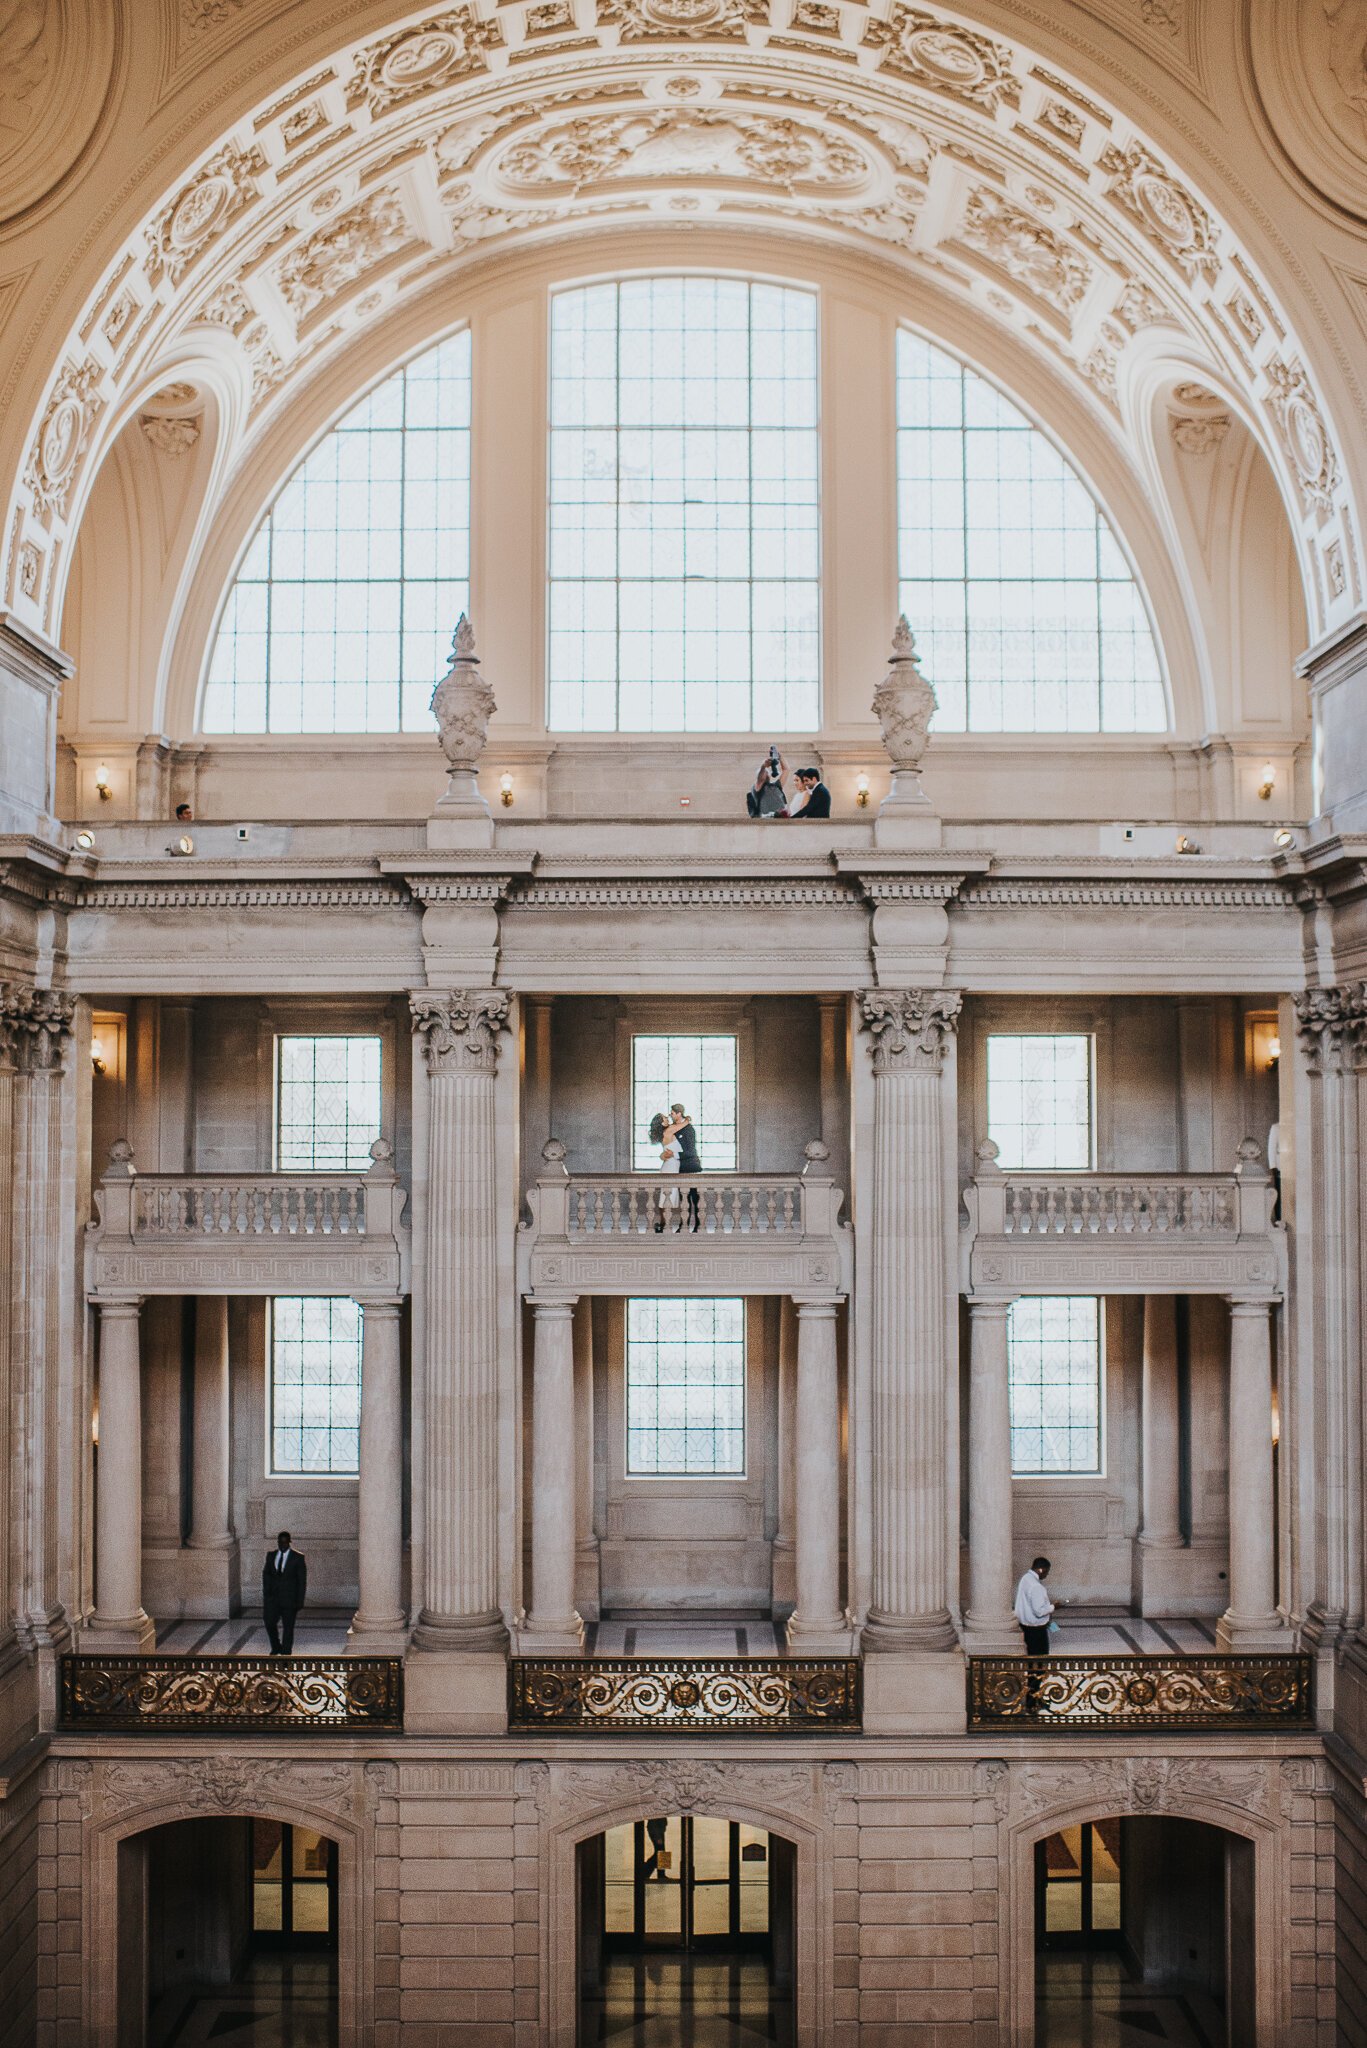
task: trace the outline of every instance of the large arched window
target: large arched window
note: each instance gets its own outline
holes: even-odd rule
[[[470,498],[470,336],[465,331],[429,350],[370,391],[306,457],[280,492],[248,550],[223,612],[205,687],[202,728],[211,733],[386,732],[430,728],[430,694],[445,668],[452,626],[468,605]]]
[[[985,379],[910,331],[901,330],[897,342],[900,603],[917,634],[918,652],[938,695],[937,730],[1153,732],[1168,728],[1159,656],[1141,592],[1108,522],[1087,487],[1046,436]]]
[[[819,719],[819,628],[817,300],[811,291],[720,277],[666,276],[592,285],[554,294],[551,317],[548,724],[566,731],[789,731],[815,728]]]

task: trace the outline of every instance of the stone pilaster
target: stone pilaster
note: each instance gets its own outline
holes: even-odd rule
[[[195,1300],[191,1489],[191,1531],[183,1565],[186,1614],[227,1617],[237,1605],[239,1592],[238,1548],[231,1526],[230,1489],[231,1419],[227,1297],[202,1295]]]
[[[583,1645],[583,1622],[574,1604],[576,1498],[573,1297],[552,1297],[533,1300],[531,1532],[532,1606],[518,1641],[519,1652],[538,1655],[575,1654]]]
[[[359,1541],[358,1546],[359,1600],[350,1631],[358,1647],[373,1653],[402,1651],[405,1639],[402,1593],[402,1535],[403,1439],[400,1335],[401,1301],[396,1298],[360,1298],[363,1326],[358,1494]]]
[[[825,1299],[796,1301],[798,1331],[796,1371],[794,1540],[795,1544],[796,1609],[787,1626],[788,1647],[802,1654],[848,1654],[852,1632],[840,1598],[840,1431],[835,1301]]]
[[[872,1597],[862,1637],[864,1650],[915,1658],[956,1649],[958,1641],[947,1603],[950,1463],[946,1456],[949,1370],[947,1331],[949,1280],[945,1217],[946,1047],[952,1048],[962,998],[956,990],[866,991],[860,998],[861,1022],[870,1035],[874,1076],[872,1213],[866,1225],[872,1267],[870,1464],[872,1497]],[[929,1714],[936,1711],[927,1687],[948,1701],[960,1678],[946,1657],[942,1684],[929,1674],[916,1689]]]
[[[1276,1607],[1275,1525],[1273,1499],[1271,1302],[1265,1299],[1230,1297],[1229,1425],[1230,1471],[1230,1605],[1218,1624],[1217,1639],[1221,1651],[1235,1653],[1285,1649],[1288,1635]]]
[[[968,1419],[968,1600],[964,1619],[966,1647],[981,1654],[1019,1650],[1022,1639],[1013,1612],[1013,1514],[1008,1351],[1009,1299],[974,1299],[970,1304],[970,1345]]]
[[[1140,1611],[1147,1616],[1185,1611],[1171,1577],[1172,1554],[1184,1548],[1180,1519],[1180,1427],[1176,1311],[1174,1296],[1147,1296],[1144,1303],[1141,1428],[1142,1432],[1142,1522],[1138,1540]]]
[[[96,1487],[96,1606],[87,1626],[103,1647],[142,1651],[153,1647],[154,1628],[141,1603],[141,1368],[139,1344],[140,1299],[102,1300],[99,1309],[99,1345],[100,1455]]]

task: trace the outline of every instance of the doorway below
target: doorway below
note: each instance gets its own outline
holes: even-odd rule
[[[744,2044],[769,2043],[792,2048],[794,2033],[793,1848],[788,1841],[742,1822],[688,1815],[655,1817],[614,1828],[582,1844],[579,1851],[579,2042],[582,2048],[609,2041],[624,2048],[744,2048]]]
[[[1163,1817],[1138,1816],[1095,1821],[1060,1831],[1035,1845],[1036,2048],[1125,2048],[1125,2044],[1159,2039],[1174,2048],[1254,2048],[1253,1844],[1201,1823]]]

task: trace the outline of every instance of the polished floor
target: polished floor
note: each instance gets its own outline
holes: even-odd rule
[[[765,1960],[754,1954],[645,1954],[607,1958],[600,1996],[584,1998],[581,2019],[581,2041],[586,2044],[611,2042],[615,2048],[753,2048],[753,2043],[788,2044],[792,2041],[791,2002],[774,1994]]]
[[[206,2048],[206,2044],[228,2042],[232,2048],[331,2048],[336,2038],[336,1958],[323,1954],[264,1953],[254,1955],[241,1975],[228,1986],[179,1986],[155,2002],[148,2020],[147,2048]]]
[[[1119,1954],[1056,1952],[1038,1958],[1036,1985],[1036,2048],[1139,2048],[1139,2044],[1167,2044],[1167,2048],[1226,2048],[1227,2034],[1220,2005],[1203,1993],[1154,1991],[1137,1982]]]

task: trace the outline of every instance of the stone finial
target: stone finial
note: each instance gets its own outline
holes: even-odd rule
[[[488,818],[490,809],[478,790],[477,768],[486,743],[489,720],[495,709],[494,691],[480,672],[473,628],[467,614],[461,613],[453,635],[450,668],[435,688],[430,706],[437,723],[440,743],[449,765],[448,787],[439,807],[443,811]]]
[[[900,615],[893,636],[889,669],[875,690],[872,707],[880,722],[884,746],[894,766],[894,793],[898,776],[904,773],[918,779],[928,740],[929,723],[937,705],[935,691],[921,671],[915,648],[915,639],[905,615]],[[905,789],[900,793],[904,802],[918,791]]]
[[[1245,1180],[1254,1181],[1270,1178],[1264,1163],[1263,1147],[1256,1138],[1247,1135],[1237,1146],[1237,1164],[1235,1170],[1237,1176]]]
[[[368,1173],[375,1176],[391,1175],[394,1171],[395,1149],[391,1141],[379,1136],[369,1147],[369,1155],[373,1163]]]
[[[557,1170],[567,1176],[568,1170],[566,1165],[567,1149],[563,1141],[551,1136],[541,1148],[541,1158],[550,1173],[554,1174]]]
[[[131,1143],[125,1138],[119,1138],[109,1147],[105,1178],[135,1178],[137,1172]]]
[[[807,1162],[803,1170],[803,1175],[811,1174],[818,1175],[823,1173],[830,1158],[830,1149],[821,1139],[814,1139],[807,1142],[804,1148],[804,1156]]]
[[[980,1143],[976,1148],[977,1174],[978,1179],[1001,1177],[1004,1171],[998,1165],[1000,1149],[996,1142],[988,1138]]]

